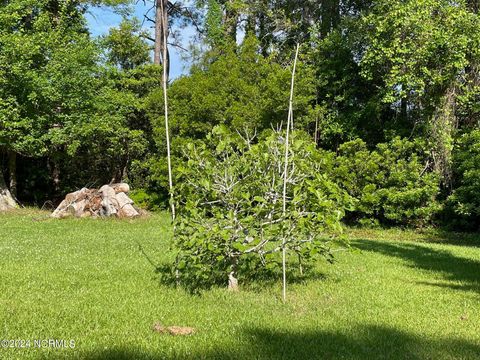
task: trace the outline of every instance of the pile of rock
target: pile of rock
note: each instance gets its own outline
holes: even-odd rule
[[[122,183],[116,184],[105,185],[98,189],[90,189],[86,188],[67,194],[65,198],[50,216],[56,218],[62,218],[71,216],[80,217],[107,217],[114,216],[122,218],[129,218],[139,216],[139,211],[133,206],[134,202],[127,195],[130,189],[128,184]]]
[[[15,208],[16,208],[17,204],[12,195],[8,189],[4,180],[2,173],[0,169],[0,212],[9,210]]]

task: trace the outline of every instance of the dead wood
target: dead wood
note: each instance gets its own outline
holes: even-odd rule
[[[93,189],[83,188],[77,191],[67,194],[64,199],[50,216],[55,218],[76,217],[80,218],[89,217],[114,217],[128,218],[140,216],[139,209],[134,208],[134,201],[128,197],[127,193],[130,189],[129,185],[124,183],[105,185],[98,189]]]

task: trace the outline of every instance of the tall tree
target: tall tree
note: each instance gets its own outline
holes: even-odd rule
[[[22,166],[26,159],[41,158],[45,160],[51,181],[49,188],[61,190],[62,166],[71,163],[67,159],[75,154],[85,141],[85,135],[89,134],[89,144],[107,127],[106,114],[101,112],[98,99],[104,99],[102,86],[105,80],[99,71],[100,55],[97,44],[90,38],[84,14],[89,4],[66,0],[34,1],[15,0],[3,2],[0,7],[0,150],[8,155],[7,171],[10,188],[14,193],[16,186],[16,168]],[[93,119],[102,117],[104,121],[101,127],[98,122],[95,134],[92,128]],[[95,148],[101,148],[99,138]]]
[[[182,1],[154,0],[153,7],[144,14],[144,18],[149,22],[153,24],[154,32],[154,37],[152,38],[145,36],[144,37],[154,42],[154,49],[153,53],[154,59],[154,64],[158,65],[163,64],[167,71],[167,78],[170,74],[170,54],[169,45],[182,50],[186,50],[182,45],[182,36],[179,30],[189,25],[193,26],[196,30],[201,31],[199,23],[200,11],[189,1]],[[151,18],[150,14],[150,10],[154,10],[155,15]]]
[[[478,58],[478,50],[480,39],[478,30],[479,20],[477,16],[472,14],[462,3],[454,3],[444,0],[377,1],[370,14],[363,18],[363,32],[366,36],[365,51],[361,59],[361,65],[364,76],[370,79],[377,77],[383,79],[382,101],[404,112],[408,109],[412,129],[421,130],[431,141],[433,161],[437,170],[441,172],[447,182],[450,175],[450,162],[453,139],[458,122],[456,109],[459,99],[457,95],[464,84],[465,69],[471,64],[471,59]]]
[[[54,154],[56,147],[51,144],[57,140],[56,135],[65,122],[79,116],[88,105],[83,94],[86,84],[81,67],[93,63],[92,50],[93,46],[89,39],[83,14],[85,7],[76,2],[64,1],[30,1],[16,0],[3,2],[0,7],[0,143],[3,151],[8,154],[8,172],[11,191],[16,193],[16,178],[17,156],[34,157]]]
[[[137,18],[130,19],[124,18],[118,27],[119,28],[111,28],[108,35],[103,38],[103,45],[108,49],[107,56],[107,61],[123,70],[131,70],[139,66],[144,65],[150,62],[149,46],[144,39],[146,36],[146,32],[141,29],[141,24]]]

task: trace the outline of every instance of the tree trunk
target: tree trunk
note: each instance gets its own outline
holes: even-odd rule
[[[157,0],[155,3],[155,25],[154,48],[154,64],[159,65],[161,64],[161,55],[162,51],[161,51],[163,39],[162,30],[162,22],[159,20],[163,17],[161,3],[162,0]]]
[[[157,0],[155,4],[156,8],[155,15],[155,33],[154,56],[154,64],[160,65],[161,63],[166,69],[168,78],[170,66],[169,61],[168,46],[167,41],[169,33],[168,16],[168,0]],[[163,56],[165,52],[168,56]]]
[[[55,194],[58,194],[60,191],[60,168],[58,162],[54,160],[53,162],[52,173],[52,178],[54,189]]]
[[[238,259],[236,256],[232,258],[231,263],[231,270],[228,276],[228,290],[232,291],[236,291],[235,292],[239,290],[238,283],[238,279],[236,278],[237,266]]]
[[[17,196],[17,178],[16,173],[17,175],[16,168],[17,155],[14,151],[9,151],[8,154],[9,179],[9,187],[11,195],[16,198]]]
[[[172,214],[172,220],[175,220],[175,209],[173,193],[173,186],[171,162],[169,126],[168,117],[168,101],[167,90],[169,71],[168,34],[169,36],[168,25],[168,0],[156,0],[155,38],[154,63],[158,65],[161,57],[163,66],[162,77],[162,84],[164,99],[164,107],[165,129],[167,152],[168,178],[169,182],[170,199]]]
[[[403,97],[401,100],[400,117],[402,122],[403,121],[407,126],[408,122],[408,102],[407,98]]]
[[[123,172],[121,168],[114,168],[114,170],[111,179],[110,184],[121,183],[123,179]]]
[[[458,126],[455,109],[456,105],[455,101],[456,95],[456,89],[454,85],[447,90],[440,104],[435,109],[430,126],[430,138],[433,146],[432,151],[435,170],[442,175],[444,185],[451,188],[452,184],[452,170],[451,166],[454,134]]]
[[[225,3],[225,12],[224,23],[226,35],[228,37],[232,40],[234,44],[236,44],[237,36],[237,29],[239,17],[239,14],[237,10],[233,1],[230,0]]]
[[[5,180],[1,171],[0,172],[0,211],[6,211],[12,209],[16,207],[16,203],[9,190],[7,186],[6,185]]]
[[[260,41],[261,47],[261,54],[265,57],[269,56],[268,55],[268,51],[270,44],[270,37],[267,30],[267,20],[265,14],[261,11],[258,16],[259,25],[258,36]]]
[[[479,1],[477,0],[468,0],[467,2],[467,6],[469,10],[476,14],[479,12]]]
[[[297,255],[298,256],[299,268],[299,272],[300,276],[303,276],[303,269],[302,258],[299,252]]]
[[[337,27],[340,21],[340,0],[329,0],[323,2],[322,9],[321,33],[321,37],[326,37],[331,31]]]

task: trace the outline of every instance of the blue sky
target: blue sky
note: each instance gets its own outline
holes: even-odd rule
[[[93,36],[100,36],[108,33],[109,29],[118,25],[121,21],[121,16],[117,14],[110,8],[103,7],[97,8],[91,7],[86,15],[90,31]],[[182,59],[178,49],[170,47],[170,60],[171,58],[170,78],[173,79],[188,72],[188,64],[184,61]],[[152,5],[151,1],[146,3],[146,5],[140,1],[134,6],[134,15],[142,21],[144,15]],[[153,29],[149,28],[152,24],[145,22],[144,28],[153,33]],[[186,29],[184,31],[187,35],[192,33],[192,29]],[[188,36],[184,40],[186,48],[189,40]],[[152,11],[149,15],[153,16]]]

